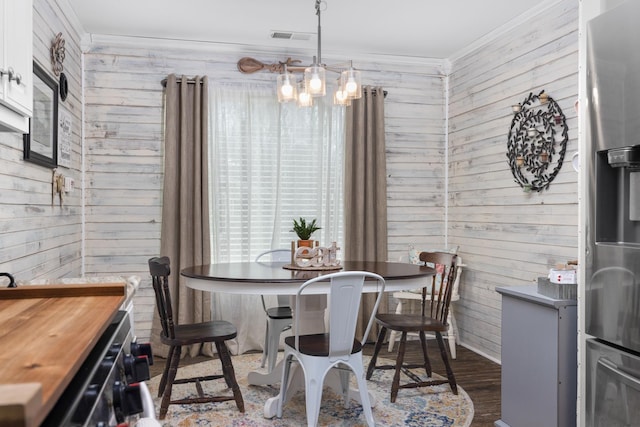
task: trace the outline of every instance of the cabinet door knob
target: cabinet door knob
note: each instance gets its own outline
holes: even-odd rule
[[[15,72],[12,67],[9,67],[7,71],[8,77],[9,77],[9,81],[15,80],[18,85],[20,85],[22,78],[20,74]]]

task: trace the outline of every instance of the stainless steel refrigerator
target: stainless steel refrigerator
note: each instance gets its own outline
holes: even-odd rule
[[[587,426],[640,426],[640,0],[624,2],[587,22],[587,98],[588,124],[586,132],[587,150],[581,154],[581,167],[586,168],[587,194],[585,288],[585,326],[588,337],[586,345],[586,370],[585,421]]]

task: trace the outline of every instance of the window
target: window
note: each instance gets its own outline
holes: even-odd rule
[[[212,262],[239,261],[251,261],[262,251],[274,248],[290,248],[290,241],[298,239],[291,230],[293,218],[317,219],[322,229],[313,235],[325,247],[336,241],[339,245],[342,240],[343,204],[344,107],[332,106],[330,100],[321,99],[312,108],[299,108],[294,103],[279,104],[271,87],[210,87],[211,118],[210,123],[210,188]]]

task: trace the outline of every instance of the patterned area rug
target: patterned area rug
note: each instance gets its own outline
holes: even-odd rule
[[[203,426],[210,427],[233,426],[264,426],[277,427],[306,425],[304,393],[300,391],[284,405],[282,418],[265,419],[263,415],[263,407],[267,399],[278,394],[279,386],[255,386],[247,384],[247,374],[251,371],[260,371],[261,354],[246,354],[232,359],[245,404],[245,414],[238,412],[234,401],[193,405],[170,405],[167,416],[161,423],[164,427],[183,426]],[[388,426],[436,427],[445,426],[470,426],[474,412],[473,404],[467,393],[458,385],[459,395],[454,395],[447,384],[422,388],[400,390],[395,403],[390,403],[389,398],[393,372],[389,370],[377,370],[368,382],[368,389],[375,397],[377,403],[373,410],[373,415],[377,426]],[[367,426],[360,404],[354,401],[345,409],[341,397],[325,388],[318,422],[318,426]],[[204,375],[208,373],[219,372],[220,365],[217,359],[184,367],[178,370],[178,377]],[[177,398],[195,394],[195,386],[192,384],[174,385],[172,398]],[[204,392],[218,392],[226,387],[223,380],[203,383]],[[160,375],[151,379],[148,384],[151,394],[156,397]],[[155,397],[156,413],[159,411],[160,399]],[[364,356],[365,369],[370,357]],[[228,388],[225,394],[232,394]]]

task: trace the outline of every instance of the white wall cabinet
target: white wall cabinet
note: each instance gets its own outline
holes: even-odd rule
[[[33,46],[32,16],[33,12],[32,0],[0,0],[0,130],[28,133],[29,119],[32,115],[33,103],[33,60],[32,56]]]

